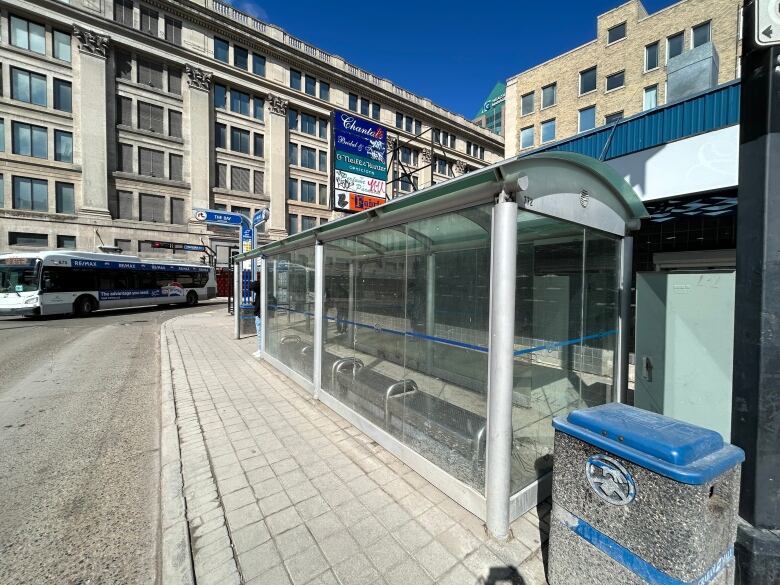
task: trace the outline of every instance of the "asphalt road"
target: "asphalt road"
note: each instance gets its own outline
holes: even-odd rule
[[[163,307],[101,312],[89,317],[40,320],[0,318],[0,584],[152,584],[158,581],[159,449],[159,331],[161,322],[179,315],[217,308],[211,304],[190,309]]]

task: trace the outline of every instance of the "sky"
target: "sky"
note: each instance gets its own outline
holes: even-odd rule
[[[495,83],[596,38],[596,16],[621,4],[625,0],[567,0],[536,2],[525,0],[506,0],[486,4],[416,0],[358,2],[347,0],[338,3],[312,0],[228,0],[237,8],[284,29],[289,33],[327,52],[339,55],[351,63],[470,119],[474,116]],[[647,11],[652,13],[673,3],[677,0],[643,0]]]

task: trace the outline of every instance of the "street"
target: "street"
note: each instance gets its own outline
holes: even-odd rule
[[[216,308],[212,303],[191,309],[155,307],[99,313],[87,318],[64,317],[46,320],[0,319],[0,474],[1,509],[0,520],[0,583],[72,583],[153,583],[158,581],[159,389],[159,335],[161,322],[177,316]]]

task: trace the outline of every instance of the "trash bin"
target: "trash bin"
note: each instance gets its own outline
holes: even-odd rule
[[[240,306],[240,336],[256,335],[255,317],[254,312],[254,305],[250,304],[242,304]]]
[[[731,584],[734,578],[733,544],[736,536],[740,470],[744,455],[741,449],[724,443],[719,433],[626,405],[612,403],[574,412],[554,420],[553,510],[550,521],[549,585],[581,585],[609,583],[670,585],[695,584]]]

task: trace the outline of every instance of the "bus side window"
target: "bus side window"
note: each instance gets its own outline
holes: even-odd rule
[[[60,280],[58,276],[56,268],[44,268],[42,275],[41,286],[43,292],[61,292]]]
[[[156,277],[155,273],[146,271],[141,271],[137,273],[137,282],[138,288],[143,289],[149,289],[158,288]]]

